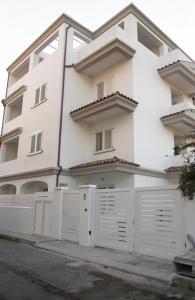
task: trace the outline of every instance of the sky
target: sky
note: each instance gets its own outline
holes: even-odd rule
[[[96,29],[110,18],[132,2],[178,45],[195,60],[195,27],[194,23],[195,17],[195,0],[131,0],[100,0],[96,1],[92,0],[0,0],[0,35],[1,39],[0,48],[0,100],[5,97],[7,75],[6,68],[58,17],[64,12],[80,23],[91,30]],[[0,104],[0,124],[2,119],[3,108]]]

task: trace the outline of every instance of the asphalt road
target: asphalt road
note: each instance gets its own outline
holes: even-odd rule
[[[72,300],[123,300],[127,299],[132,300],[179,300],[177,299],[188,300],[195,299],[194,293],[177,291],[169,288],[163,291],[158,289],[145,287],[145,286],[122,280],[102,272],[92,264],[39,249],[32,246],[2,239],[0,239],[0,300],[59,300],[63,299]]]

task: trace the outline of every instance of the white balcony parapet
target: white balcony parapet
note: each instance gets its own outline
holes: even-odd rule
[[[182,102],[171,106],[167,112],[167,115],[177,113],[183,111],[190,110],[194,110],[195,112],[195,105],[194,105],[190,102],[188,101],[184,101],[186,102]]]
[[[188,56],[187,56],[179,49],[175,49],[162,56],[159,59],[158,65],[158,69],[163,68],[178,61],[186,61],[191,62],[191,61]]]
[[[126,59],[132,58],[135,53],[135,51],[130,44],[130,39],[126,32],[119,28],[112,28],[104,34],[88,44],[77,53],[77,59],[75,63],[75,68],[77,72],[83,72],[87,74],[92,76],[97,74],[114,65]]]

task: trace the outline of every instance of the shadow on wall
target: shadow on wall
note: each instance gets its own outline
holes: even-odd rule
[[[0,189],[0,195],[11,195],[16,194],[16,186],[11,184],[5,184],[1,186]]]
[[[44,182],[40,181],[32,181],[28,182],[22,185],[20,190],[20,194],[33,194],[37,192],[47,192],[48,190],[48,184]]]

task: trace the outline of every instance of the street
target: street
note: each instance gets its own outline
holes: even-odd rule
[[[174,289],[168,288],[166,290],[156,289],[153,287],[149,288],[142,285],[136,284],[117,278],[106,273],[101,272],[91,264],[77,259],[60,255],[47,251],[38,249],[32,246],[3,239],[0,239],[0,300],[51,300],[59,300],[63,299],[76,300],[110,300],[121,300],[125,299],[134,300],[174,300],[179,299],[186,300],[195,299],[192,292],[178,292]]]

